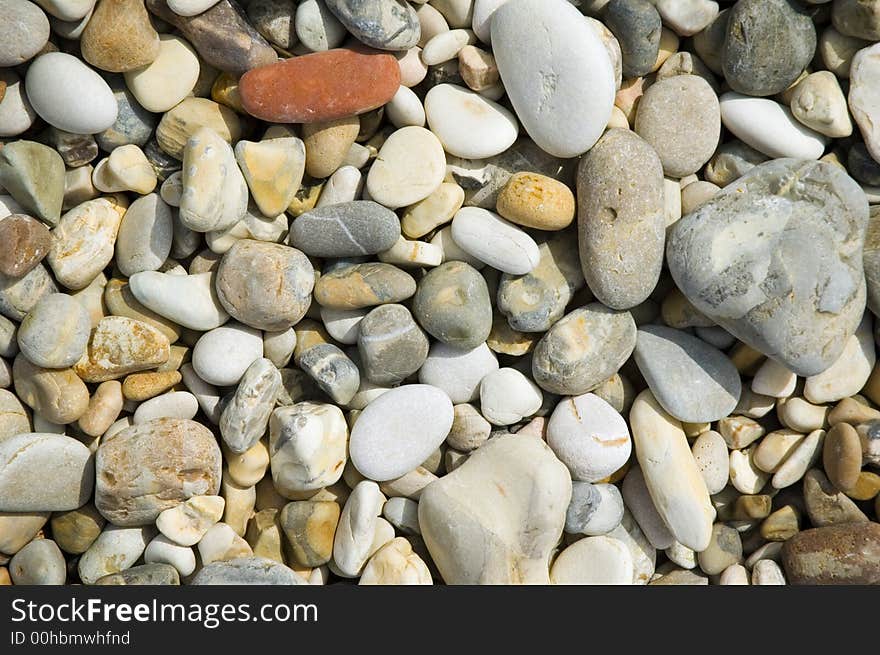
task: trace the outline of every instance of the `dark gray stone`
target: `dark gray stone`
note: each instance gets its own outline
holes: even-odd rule
[[[458,261],[451,261],[433,269],[419,282],[413,303],[413,314],[426,331],[442,342],[465,349],[475,348],[486,340],[491,330],[492,318],[492,307],[486,282],[482,275],[468,264]]]
[[[869,186],[880,186],[880,162],[875,161],[863,143],[856,143],[849,151],[847,161],[847,169],[852,177],[862,183]]]
[[[628,79],[642,76],[651,72],[658,56],[662,26],[661,17],[653,5],[647,0],[612,0],[605,7],[603,13],[604,22],[618,40],[621,49],[623,62],[623,76]]]
[[[309,255],[316,257],[353,257],[377,254],[392,247],[401,235],[400,221],[394,212],[375,202],[360,200],[322,207],[306,212],[294,220],[290,229],[289,243]]]
[[[379,49],[395,51],[409,49],[417,45],[421,35],[419,20],[413,7],[403,0],[326,0],[327,7],[354,36],[366,45]]]
[[[734,91],[753,96],[769,96],[783,91],[794,82],[813,57],[817,42],[815,28],[811,19],[800,7],[790,0],[740,0],[731,10],[727,27],[722,65],[727,82]]]
[[[406,307],[398,304],[386,304],[371,310],[362,320],[359,325],[358,348],[367,379],[374,384],[383,385],[397,385],[420,369],[428,355],[429,341]]]

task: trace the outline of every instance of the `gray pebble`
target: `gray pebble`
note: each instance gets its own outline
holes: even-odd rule
[[[767,156],[738,140],[732,140],[721,145],[708,163],[705,169],[705,177],[707,181],[723,187],[740,178],[757,165],[768,160]]]
[[[397,51],[409,49],[418,44],[421,34],[420,24],[414,8],[403,0],[325,0],[327,6],[347,29],[359,40],[365,44],[377,49]]]
[[[661,29],[661,18],[653,4],[647,0],[612,0],[604,7],[603,18],[604,22],[619,42],[623,60],[623,77],[627,79],[643,76],[651,72],[659,52]]]
[[[281,374],[271,361],[265,358],[261,358],[254,361],[247,369],[241,379],[234,394],[222,411],[219,425],[222,439],[233,453],[243,453],[254,445],[266,431],[269,419],[282,384]]]
[[[0,68],[17,66],[33,58],[47,43],[50,33],[50,25],[45,13],[34,3],[21,0],[0,0],[0,15],[3,19],[0,23]]]
[[[287,585],[308,584],[291,569],[284,565],[273,560],[261,557],[245,557],[224,561],[212,562],[197,572],[192,580],[191,585]]]
[[[285,50],[290,50],[297,44],[297,36],[294,26],[294,17],[296,13],[296,2],[292,0],[252,0],[246,5],[247,17],[252,26],[265,38],[271,43]]]
[[[875,161],[863,143],[856,143],[849,151],[847,159],[847,168],[851,176],[863,184],[871,186],[880,186],[880,162]]]
[[[324,343],[309,348],[296,357],[296,363],[303,370],[316,382],[318,386],[338,404],[347,404],[357,392],[360,385],[360,376],[357,366],[336,345]]]
[[[115,243],[115,261],[121,273],[128,278],[138,272],[159,270],[170,254],[173,237],[173,220],[171,207],[163,201],[156,192],[136,199],[129,207],[122,218]]]
[[[129,568],[123,571],[106,575],[98,579],[94,584],[99,585],[147,585],[151,586],[164,585],[180,585],[179,574],[175,568],[169,564],[161,563],[150,563]]]
[[[425,275],[419,283],[413,303],[413,314],[425,330],[440,341],[465,349],[472,349],[484,342],[490,333],[492,322],[492,307],[485,279],[471,265],[458,261],[451,261],[435,268]]]
[[[74,365],[85,353],[91,330],[91,320],[83,305],[69,295],[57,293],[44,296],[26,316],[19,327],[17,339],[22,353],[31,363],[44,368],[66,368]]]
[[[407,308],[398,304],[386,304],[378,307],[370,311],[359,324],[358,348],[367,379],[374,384],[385,385],[396,385],[419,370],[427,358],[429,346],[428,339],[415,321]]]
[[[336,258],[373,255],[388,249],[397,241],[401,233],[399,220],[394,212],[375,202],[362,200],[342,203],[317,208],[301,215],[291,224],[289,243],[311,256]]]
[[[595,485],[588,482],[573,481],[571,499],[566,513],[565,524],[565,532],[572,534],[577,534],[581,532],[597,509],[601,500],[600,494]]]
[[[345,28],[327,7],[324,0],[305,0],[297,6],[295,20],[296,34],[303,46],[314,52],[323,51],[337,47],[342,44],[348,33]]]
[[[122,75],[106,75],[105,78],[110,86],[118,107],[117,119],[114,125],[95,135],[95,139],[99,147],[106,152],[111,152],[116,148],[124,145],[133,144],[143,147],[149,140],[158,122],[156,115],[146,110],[138,103],[133,94],[129,91]]]
[[[9,571],[14,585],[63,585],[66,580],[66,562],[63,554],[56,543],[50,539],[35,539],[18,551],[9,564]]]

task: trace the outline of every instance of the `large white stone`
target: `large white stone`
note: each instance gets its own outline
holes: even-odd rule
[[[366,182],[366,190],[372,200],[392,209],[410,205],[426,198],[439,188],[445,176],[446,162],[443,146],[435,135],[424,127],[409,126],[397,130],[388,137],[382,146],[368,174]]]
[[[230,318],[217,298],[212,279],[213,273],[203,273],[192,275],[178,275],[153,271],[145,271],[132,275],[129,279],[129,287],[132,293],[139,302],[156,313],[182,326],[201,331],[210,330],[224,324]]]

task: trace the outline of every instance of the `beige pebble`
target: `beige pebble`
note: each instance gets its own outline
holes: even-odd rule
[[[814,430],[807,435],[786,459],[773,475],[771,482],[773,488],[780,489],[790,486],[802,479],[806,473],[821,456],[824,444],[825,430]]]
[[[828,71],[819,71],[809,75],[798,83],[792,94],[790,101],[792,113],[798,121],[817,132],[833,138],[849,137],[853,129],[847,105],[847,101],[834,74]]]
[[[102,435],[117,418],[122,410],[123,402],[122,384],[115,380],[109,380],[98,385],[90,400],[86,412],[78,418],[78,427],[89,436],[96,437]]]
[[[224,561],[244,557],[250,557],[254,554],[249,544],[226,523],[220,522],[211,526],[198,543],[198,550],[202,566],[218,561]]]
[[[225,502],[221,496],[195,496],[174,507],[165,510],[159,514],[156,524],[161,533],[174,542],[186,546],[192,546],[199,542],[210,527],[219,521],[223,514]]]

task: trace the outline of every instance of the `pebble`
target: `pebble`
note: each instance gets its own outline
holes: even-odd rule
[[[160,512],[156,519],[156,525],[158,529],[167,539],[181,546],[192,546],[198,543],[209,529],[221,519],[225,505],[224,499],[220,496],[198,495],[187,499],[182,502]]]
[[[160,113],[170,110],[185,98],[193,90],[199,77],[200,65],[197,53],[185,39],[172,35],[162,35],[152,61],[126,69],[125,76],[126,85],[140,105],[148,111]]]
[[[665,231],[662,163],[652,147],[635,133],[615,128],[608,131],[582,160],[577,172],[579,249],[582,272],[591,290],[601,302],[613,309],[628,309],[645,300],[657,284],[662,266]]]
[[[0,96],[0,136],[5,137],[16,136],[28,130],[33,124],[36,118],[36,114],[27,99],[24,86],[19,76],[12,69],[0,69],[0,84],[3,88],[3,92]]]
[[[330,396],[333,401],[342,404],[348,404],[352,401],[360,386],[360,373],[354,362],[350,359],[335,345],[328,343],[320,343],[311,347],[297,348],[295,352],[295,360],[298,366],[309,375],[326,394]]]
[[[803,495],[806,511],[813,526],[819,527],[856,522],[864,522],[868,521],[867,517],[856,504],[841,491],[837,489],[819,469],[812,469],[804,475]]]
[[[255,69],[242,76],[239,86],[243,108],[251,115],[262,120],[280,123],[298,122],[303,123],[323,122],[365,113],[382,106],[394,96],[400,86],[400,70],[396,59],[389,54],[369,53],[340,48],[293,58]]]
[[[697,464],[710,495],[716,494],[722,491],[729,481],[729,459],[727,445],[723,437],[717,432],[710,430],[701,434],[692,445],[692,454]]]
[[[538,173],[520,172],[513,174],[498,196],[496,208],[499,214],[504,218],[523,227],[553,231],[565,229],[574,219],[576,207],[574,196],[566,185],[552,178]]]
[[[64,294],[57,293],[45,296],[39,300],[20,324],[17,334],[17,341],[22,353],[32,363],[39,367],[62,369],[76,364],[86,351],[91,327],[89,317],[84,307],[71,297]]]
[[[357,116],[350,116],[332,120],[303,124],[303,134],[306,156],[306,174],[316,178],[325,178],[331,176],[342,164],[360,132],[360,122]]]
[[[855,487],[861,472],[862,460],[862,449],[859,435],[854,427],[846,423],[839,423],[831,427],[826,436],[823,447],[823,467],[830,481],[840,490],[849,491]]]
[[[105,524],[105,520],[91,503],[77,509],[53,513],[51,521],[51,527],[53,539],[64,552],[74,554],[82,554],[87,550],[100,534]]]
[[[865,141],[865,146],[875,161],[880,161],[880,130],[877,126],[878,122],[878,80],[880,80],[880,47],[876,44],[858,51],[852,61],[852,66],[850,76],[850,86],[848,99],[849,107]]]
[[[637,396],[630,412],[630,421],[635,449],[644,478],[656,508],[676,540],[697,552],[705,550],[710,542],[715,512],[710,502],[708,492],[700,470],[691,452],[679,421],[665,412],[650,391],[646,390]]]
[[[383,481],[395,479],[414,469],[430,455],[445,439],[453,423],[453,410],[451,401],[441,390],[426,384],[411,384],[392,389],[370,403],[361,413],[352,431],[349,448],[352,463],[362,475],[372,480]]]
[[[843,350],[835,362],[823,372],[806,378],[804,389],[804,395],[807,400],[816,404],[838,401],[846,397],[857,394],[867,381],[876,361],[875,347],[871,329],[871,319],[867,314],[857,328],[855,333],[846,340]]]
[[[472,454],[463,464],[425,489],[419,499],[419,523],[427,548],[446,584],[490,584],[531,583],[546,584],[550,583],[549,558],[562,532],[571,493],[570,474],[540,440],[508,435],[495,438]]]
[[[155,535],[155,529],[149,526],[139,527],[127,527],[111,525],[105,528],[84,554],[80,557],[77,569],[81,580],[86,584],[94,584],[101,578],[107,575],[124,571],[129,568],[140,558],[149,542]]]
[[[796,85],[791,98],[790,107],[795,118],[808,127],[828,137],[837,138],[851,136],[852,126],[847,107],[847,101],[834,74],[828,71],[820,71],[809,75]]]
[[[300,501],[286,504],[279,515],[279,522],[290,546],[293,558],[299,566],[315,567],[327,564],[332,559],[334,538],[341,511],[339,504],[331,501]]]
[[[502,272],[514,275],[521,275],[531,272],[540,262],[540,252],[534,240],[522,230],[493,212],[476,207],[464,207],[457,212],[452,223],[452,236],[457,244],[468,254]]]
[[[17,66],[26,62],[31,59],[44,48],[49,38],[50,32],[49,22],[44,12],[35,4],[26,0],[3,0],[0,4],[0,13],[8,19],[0,29],[0,67],[8,67]]]
[[[294,137],[271,138],[261,142],[239,141],[235,148],[235,156],[250,190],[252,196],[260,210],[266,216],[277,216],[289,207],[301,183],[306,159],[306,151],[302,141]]]
[[[532,360],[532,376],[536,383],[543,389],[552,393],[575,396],[589,392],[617,372],[632,353],[636,343],[636,325],[630,313],[611,310],[599,303],[592,303],[571,312],[554,324],[537,344]]]
[[[733,7],[728,15],[722,62],[725,77],[734,91],[752,96],[769,96],[782,92],[796,79],[809,63],[816,48],[817,40],[815,29],[809,16],[787,0],[744,0]]]
[[[138,0],[117,0],[116,2],[96,4],[81,34],[80,45],[83,58],[89,63],[97,68],[111,72],[124,72],[150,65],[160,54],[160,38],[150,22],[149,17],[143,3]]]
[[[144,554],[144,561],[149,564],[153,563],[168,564],[174,567],[180,576],[187,576],[193,573],[196,567],[196,559],[195,554],[191,548],[179,545],[175,543],[163,535],[158,535],[147,544]]]
[[[709,575],[718,575],[729,567],[741,563],[743,555],[743,547],[739,533],[733,528],[723,523],[715,523],[712,528],[712,533],[709,545],[706,549],[698,553],[698,562],[701,569]]]
[[[394,385],[402,382],[421,368],[428,355],[429,341],[406,307],[396,304],[386,304],[372,309],[359,324],[358,349],[367,379],[374,384],[387,385]]]
[[[143,195],[151,193],[155,188],[158,181],[155,171],[146,156],[140,148],[132,143],[115,149],[108,158],[102,160],[95,166],[92,177],[92,182],[97,190],[105,192],[130,191]]]
[[[421,35],[420,24],[414,8],[408,4],[401,3],[396,0],[376,0],[368,5],[354,0],[325,0],[326,6],[354,37],[366,45],[376,49],[396,51],[409,49],[418,43]]]
[[[583,20],[579,11],[563,0],[521,0],[504,4],[492,14],[491,29],[494,54],[502,81],[520,122],[537,145],[550,154],[559,157],[574,157],[590,149],[601,135],[610,118],[615,92],[614,70],[599,33]],[[529,57],[521,57],[524,50],[533,54]]]
[[[770,481],[773,488],[780,489],[790,486],[802,479],[809,468],[818,460],[823,448],[825,431],[818,429],[813,431],[800,443],[778,468]]]
[[[88,382],[101,382],[122,377],[130,373],[153,368],[166,362],[170,356],[170,347],[167,337],[151,325],[130,318],[117,316],[109,316],[101,319],[91,333],[85,355],[76,364],[74,369],[79,377]]]
[[[294,22],[295,32],[301,44],[313,52],[325,51],[336,48],[342,44],[348,33],[345,28],[328,8],[324,0],[306,0],[297,6]]]
[[[364,480],[355,485],[343,508],[334,538],[332,563],[335,567],[335,571],[343,577],[357,577],[362,571],[368,559],[382,546],[394,538],[393,526],[379,516],[386,499],[375,482]]]
[[[221,454],[213,434],[201,424],[187,419],[159,418],[127,428],[102,441],[95,457],[96,484],[95,505],[103,516],[116,525],[123,526],[149,525],[155,522],[160,513],[193,496],[216,494],[220,488]]]
[[[263,557],[245,556],[210,563],[199,570],[193,578],[190,584],[195,585],[295,585],[308,584],[297,573],[283,564]]]
[[[247,239],[236,242],[223,256],[217,269],[215,283],[217,298],[224,309],[232,316],[246,325],[260,329],[276,331],[286,329],[300,321],[308,309],[314,285],[314,269],[305,255],[299,250],[279,244],[267,243]]]
[[[772,357],[798,375],[814,375],[828,368],[841,354],[846,338],[854,333],[860,321],[864,299],[861,257],[855,260],[847,254],[851,247],[859,248],[867,215],[863,193],[849,177],[830,164],[784,160],[759,165],[697,210],[674,224],[666,247],[672,277],[695,307],[735,336]],[[790,209],[774,227],[763,221],[764,238],[757,243],[749,241],[751,217],[780,202]],[[809,244],[821,244],[815,252],[804,246],[789,220],[796,215],[799,225],[809,226]],[[784,290],[765,286],[764,281],[783,274],[791,281]],[[707,280],[702,272],[696,290],[693,272],[703,266],[717,273]],[[827,192],[807,195],[801,190],[803,183]],[[807,269],[796,262],[823,262]],[[785,254],[788,247],[798,254],[794,260]],[[827,289],[820,297],[814,297],[814,288]],[[708,297],[716,287],[720,295]],[[832,343],[825,334],[835,334]]]
[[[318,257],[347,257],[371,255],[390,249],[400,236],[400,223],[395,214],[378,203],[371,201],[358,200],[313,209],[299,216],[292,224],[289,237],[290,243],[308,255]]]
[[[10,436],[28,432],[30,428],[30,419],[28,413],[20,401],[12,392],[2,389],[0,392],[0,440]]]
[[[58,291],[54,281],[44,266],[40,264],[20,278],[10,278],[0,273],[0,314],[20,322],[41,297]]]
[[[623,61],[623,76],[628,79],[642,76],[651,72],[659,53],[661,30],[661,17],[652,3],[647,0],[612,0],[604,6],[602,18],[619,43]]]
[[[151,193],[134,201],[126,212],[120,224],[115,246],[116,263],[123,275],[130,276],[140,272],[158,270],[169,256],[172,245],[172,209],[156,194]],[[121,148],[114,151],[119,152]]]
[[[451,261],[432,269],[419,282],[413,301],[413,314],[423,328],[441,342],[463,350],[471,350],[486,341],[491,330],[492,318],[491,303],[485,279],[471,266],[463,262]]]
[[[175,568],[168,564],[160,563],[154,563],[135,566],[118,572],[105,575],[94,582],[95,585],[169,585],[174,586],[180,584],[180,578]]]
[[[156,142],[161,152],[156,151],[151,142],[147,144],[144,150],[156,170],[159,177],[163,180],[174,172],[179,171],[184,157],[184,152],[190,138],[201,128],[207,128],[214,131],[228,143],[239,139],[242,135],[242,126],[241,121],[233,110],[205,98],[188,96],[163,115],[155,131]]]
[[[741,386],[739,373],[724,353],[683,331],[656,325],[648,325],[640,328],[633,353],[639,369],[658,402],[672,416],[682,421],[695,423],[716,421],[730,415],[740,399]]]
[[[502,106],[472,91],[453,84],[438,84],[425,95],[424,108],[430,130],[436,134],[446,152],[455,156],[472,159],[483,159],[500,154],[512,146],[518,135],[518,124],[514,115]]]
[[[632,584],[634,568],[631,554],[627,547],[618,540],[605,536],[594,536],[579,540],[561,552],[552,565],[550,576],[552,584],[575,585],[627,585]]]
[[[483,416],[492,424],[502,426],[517,423],[537,412],[543,404],[543,395],[539,387],[517,369],[504,367],[493,371],[482,378],[480,385],[480,405]]]
[[[229,317],[218,300],[212,281],[213,275],[209,273],[190,275],[176,275],[154,271],[146,271],[133,275],[129,280],[129,288],[134,298],[148,309],[186,328],[203,331],[210,330],[224,324]]]
[[[871,2],[865,3],[858,0],[840,0],[833,5],[831,18],[835,28],[845,35],[871,40],[877,40],[880,36],[880,10]]]
[[[880,527],[875,523],[863,522],[817,528],[803,531],[786,541],[782,549],[782,559],[786,577],[793,584],[844,584],[848,585],[877,584],[880,580],[880,555],[877,551],[880,543]]]
[[[21,140],[7,143],[0,153],[0,186],[4,187],[20,206],[20,211],[10,211],[10,214],[30,213],[52,227],[59,222],[64,188],[64,164],[62,158],[52,148],[30,141]]]
[[[655,82],[646,90],[639,103],[635,121],[635,132],[656,150],[660,157],[665,174],[675,178],[681,178],[696,172],[711,158],[719,142],[721,125],[721,111],[717,96],[708,82],[696,75],[680,75]]]
[[[470,350],[440,342],[431,346],[426,359],[419,370],[419,381],[424,384],[431,385],[445,392],[453,404],[457,405],[474,401],[480,396],[480,383],[485,376],[499,368],[498,359],[484,342]]]
[[[458,53],[459,73],[467,86],[473,91],[484,92],[494,88],[501,82],[494,56],[490,53],[473,45],[466,45]]]
[[[261,358],[254,361],[245,372],[233,396],[222,411],[219,424],[221,435],[226,446],[235,453],[242,453],[256,444],[265,431],[277,396],[282,384],[281,376],[276,367],[267,359]]]
[[[80,377],[71,368],[59,369],[47,369],[34,366],[20,353],[15,359],[12,368],[15,392],[20,400],[52,423],[59,424],[68,424],[77,420],[88,408],[88,390]]]
[[[261,335],[259,331],[246,325],[231,322],[207,332],[198,339],[192,353],[192,364],[199,377],[210,384],[221,386],[232,386],[238,384],[248,367],[262,356],[263,344]]]
[[[408,126],[397,130],[387,138],[379,151],[376,161],[370,169],[366,182],[366,189],[371,199],[391,209],[410,205],[425,199],[440,187],[445,175],[445,157],[440,140],[429,130],[416,126]]]
[[[769,99],[752,97],[728,91],[720,97],[720,110],[723,125],[746,144],[772,158],[818,159],[825,150],[826,137],[801,124],[786,106]]]
[[[591,484],[586,482],[574,481],[572,485],[572,497],[566,515],[565,532],[574,534],[578,533],[590,536],[598,536],[608,534],[620,526],[625,510],[623,499],[617,487],[611,484]]]
[[[396,537],[374,553],[367,563],[362,572],[358,585],[432,585],[431,573],[424,561],[413,551],[413,547],[408,540],[402,537]]]
[[[23,513],[1,512],[0,517],[0,528],[2,528],[2,538],[0,538],[0,553],[4,554],[4,561],[8,561],[7,555],[15,554],[33,540],[39,533],[49,518],[50,512],[31,512]]]
[[[60,511],[75,509],[85,504],[91,496],[93,485],[93,464],[90,453],[84,445],[75,439],[62,435],[24,432],[20,434],[6,437],[0,444],[0,512],[37,512]],[[54,471],[53,475],[48,477],[44,475],[46,470]]]

